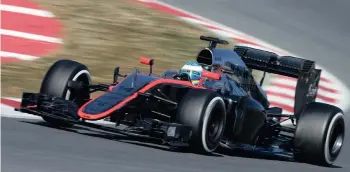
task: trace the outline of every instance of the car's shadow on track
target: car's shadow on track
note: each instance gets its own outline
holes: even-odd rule
[[[91,129],[87,127],[74,126],[69,128],[54,127],[47,123],[43,121],[19,121],[24,123],[42,126],[44,127],[56,129],[83,135],[111,140],[129,144],[155,149],[166,151],[170,151],[176,153],[194,153],[187,149],[181,149],[171,148],[167,146],[160,144],[159,140],[155,140],[147,138],[132,137],[108,132]],[[295,162],[290,158],[268,155],[263,155],[255,153],[243,151],[230,151],[224,148],[220,148],[214,153],[209,155],[205,154],[204,156],[209,156],[222,157],[226,156],[242,158],[247,158],[267,160],[286,162]],[[343,168],[339,166],[334,165],[327,168]]]
[[[168,147],[170,146],[162,145],[161,142],[157,139],[153,139],[136,137],[126,136],[119,134],[102,131],[91,129],[87,127],[74,126],[72,127],[67,128],[51,126],[51,125],[43,121],[35,121],[37,122],[29,121],[19,121],[21,122],[29,124],[37,125],[53,129],[56,129],[74,133],[88,136],[106,139],[120,142],[134,145],[139,146],[145,147],[162,150],[165,151],[170,151],[176,153],[194,153],[187,150],[187,149],[174,148]],[[223,155],[215,153],[213,154],[199,154],[206,156],[222,157],[225,155]],[[196,154],[200,155],[198,154],[200,153],[195,153]]]
[[[220,147],[216,152],[220,154],[221,154],[232,157],[245,158],[257,159],[266,160],[277,161],[293,163],[303,164],[305,163],[295,161],[293,158],[289,157],[280,156],[274,155],[270,154],[272,155],[261,154],[252,152],[236,150],[234,151],[228,151],[228,149]],[[324,167],[327,168],[342,168],[344,167],[333,165],[329,167]],[[313,164],[308,164],[311,165]]]

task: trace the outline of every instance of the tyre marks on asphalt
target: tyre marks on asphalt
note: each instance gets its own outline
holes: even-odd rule
[[[0,8],[1,10],[1,28],[0,32],[1,36],[1,49],[0,53],[1,59],[1,63],[16,62],[20,62],[24,60],[34,60],[58,49],[62,43],[61,36],[62,26],[60,22],[56,19],[52,13],[41,9],[38,5],[30,0],[2,0]]]

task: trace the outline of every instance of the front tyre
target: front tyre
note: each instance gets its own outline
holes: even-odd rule
[[[81,82],[85,84],[91,84],[91,76],[87,67],[80,63],[70,60],[63,59],[65,60],[60,60],[56,62],[50,67],[45,76],[42,82],[41,86],[40,93],[62,98],[64,99],[73,101],[79,106],[83,105],[90,97],[89,89],[73,90],[69,89],[67,85],[68,85],[68,81],[76,81]],[[47,117],[43,117],[44,120],[49,123],[56,126],[60,126],[69,127],[73,125],[60,120]],[[77,118],[79,117],[74,117]]]
[[[345,134],[345,122],[343,112],[342,110],[334,106],[322,103],[316,102],[308,104],[298,119],[294,142],[294,145],[296,149],[295,158],[298,161],[320,165],[325,166],[329,166],[333,164],[337,158],[342,148]]]
[[[177,114],[176,118],[178,123],[186,125],[191,127],[192,131],[192,136],[190,142],[190,147],[194,150],[201,153],[210,153],[216,150],[219,145],[223,135],[226,121],[226,110],[224,100],[215,92],[209,90],[201,89],[190,89],[186,95],[182,99],[178,107]]]

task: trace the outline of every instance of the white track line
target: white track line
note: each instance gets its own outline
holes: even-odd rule
[[[290,96],[294,96],[295,94],[295,90],[294,90],[287,88],[283,88],[276,86],[272,84],[273,85],[268,86],[263,90],[268,91],[278,93],[284,94]],[[338,100],[342,100],[339,98],[341,98],[345,95],[340,95],[335,93],[331,93],[323,90],[318,90],[317,94],[320,95],[325,96],[323,97],[334,98]],[[270,96],[268,93],[268,97]]]
[[[276,102],[286,105],[294,107],[294,99],[282,98],[279,96],[269,95],[268,98],[268,100],[272,102]]]
[[[193,18],[183,17],[178,17],[181,19],[187,22],[194,23],[195,24],[206,25],[210,25],[210,24],[202,20],[198,20]]]
[[[40,41],[55,43],[59,43],[59,44],[63,43],[62,39],[51,37],[45,36],[34,34],[23,32],[15,31],[11,30],[1,29],[0,31],[0,35],[5,35],[17,37],[28,39],[30,39]]]
[[[293,97],[293,101],[294,101],[295,91],[291,91],[290,89],[281,88],[276,86],[271,86],[265,89],[263,89],[269,92],[271,92],[271,94],[268,94],[268,99],[270,96],[274,96],[275,94],[280,95],[285,95],[283,96],[278,96],[284,99],[291,99],[287,97]],[[320,93],[320,91],[319,90],[317,96],[322,96],[326,98],[332,98],[336,100],[339,100],[331,96]],[[318,97],[316,97],[316,101],[321,102],[325,102],[329,103],[331,102],[325,100]],[[334,104],[335,103],[330,103],[332,104]]]
[[[10,12],[19,13],[30,15],[33,15],[43,17],[55,17],[52,13],[47,11],[34,9],[22,7],[17,6],[7,5],[1,4],[0,7],[1,11],[6,11]]]
[[[34,60],[39,58],[41,57],[27,55],[21,54],[10,52],[8,52],[0,51],[0,55],[1,57],[16,58],[22,60]]]

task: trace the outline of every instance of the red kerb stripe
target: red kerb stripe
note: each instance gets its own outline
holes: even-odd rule
[[[289,89],[295,91],[296,87],[296,86],[287,85],[279,83],[274,83],[270,86],[274,86],[282,88]],[[332,89],[334,88],[330,88],[320,85],[319,84],[319,89],[327,92],[334,93],[338,93],[338,90]]]
[[[8,5],[23,7],[25,8],[40,9],[40,8],[37,4],[30,0],[1,0],[1,4]]]
[[[20,107],[20,102],[8,99],[2,98],[1,99],[1,103],[12,107],[16,108]]]
[[[244,44],[248,44],[256,46],[261,46],[258,44],[244,39],[236,38],[232,38],[233,40],[239,43]]]
[[[41,56],[45,54],[53,51],[57,49],[60,45],[60,44],[34,40],[17,37],[10,36],[6,35],[2,35],[1,38],[1,50],[6,52],[10,52],[28,55],[35,56]]]
[[[293,107],[289,105],[283,104],[278,102],[272,101],[270,101],[270,107],[279,107],[285,110],[290,112],[294,112],[294,107]]]
[[[294,96],[286,95],[288,94],[281,93],[270,91],[265,91],[267,95],[270,95],[279,97],[287,99],[293,99],[294,101]],[[317,97],[319,99],[326,102],[332,103],[336,103],[337,101],[336,99],[328,97],[318,94]]]
[[[204,24],[201,25],[210,29],[223,30],[223,29],[210,25]]]
[[[142,4],[154,9],[162,12],[168,14],[173,15],[179,17],[186,17],[195,19],[200,20],[202,20],[198,18],[191,15],[189,15],[179,10],[168,7],[157,3],[149,2],[144,2],[142,1],[132,0]]]
[[[41,17],[37,16],[18,13],[9,12],[5,11],[1,11],[1,20],[2,20],[1,24],[2,29],[4,29],[16,31],[23,32],[40,35],[52,37],[59,37],[62,26],[60,24],[57,20],[53,18]]]
[[[1,59],[1,63],[6,63],[19,62],[23,61],[23,60],[15,58],[5,57],[0,57]]]
[[[281,75],[277,75],[278,78],[280,78],[292,80],[297,81],[297,79],[295,78],[290,77]],[[321,82],[332,83],[332,81],[328,79],[321,76],[320,80]]]
[[[294,101],[294,96],[286,95],[288,94],[281,93],[270,91],[265,91],[268,96],[270,95],[279,97],[287,99],[293,99]]]

